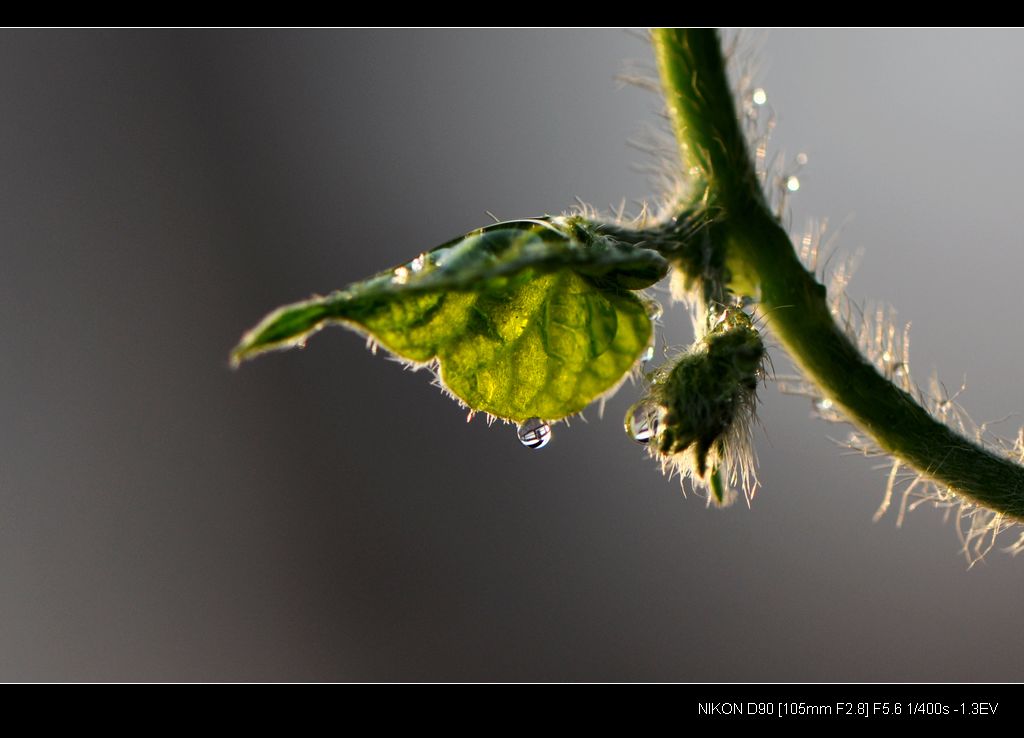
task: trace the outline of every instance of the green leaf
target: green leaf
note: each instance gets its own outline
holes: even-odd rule
[[[423,254],[410,262],[333,293],[277,309],[246,334],[231,354],[234,365],[266,351],[303,345],[309,336],[330,323],[341,323],[365,333],[393,353],[417,365],[438,361],[438,375],[445,388],[472,409],[518,423],[534,417],[554,421],[577,412],[618,386],[650,343],[652,329],[645,300],[632,291],[651,285],[667,274],[668,264],[656,251],[620,242],[581,218],[560,217],[499,223],[473,232]]]

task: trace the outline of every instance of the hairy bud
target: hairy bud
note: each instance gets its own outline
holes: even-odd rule
[[[647,444],[651,455],[661,459],[663,467],[710,490],[717,503],[726,503],[729,487],[740,485],[748,495],[752,492],[753,464],[750,436],[756,401],[756,388],[763,371],[765,352],[763,342],[750,317],[738,307],[715,308],[707,333],[682,354],[653,373],[647,395],[629,410],[626,420],[627,430],[634,439]]]

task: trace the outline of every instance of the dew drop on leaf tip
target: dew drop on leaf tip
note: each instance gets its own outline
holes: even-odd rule
[[[550,442],[552,435],[552,430],[549,424],[537,418],[531,418],[519,426],[517,431],[518,437],[521,443],[528,448],[536,450],[544,447]]]

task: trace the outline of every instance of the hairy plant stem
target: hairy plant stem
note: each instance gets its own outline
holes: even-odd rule
[[[933,417],[908,394],[882,376],[834,321],[824,286],[801,264],[784,229],[769,209],[756,176],[736,112],[717,32],[710,30],[657,29],[652,35],[668,110],[685,168],[698,180],[695,201],[681,204],[677,212],[689,218],[698,204],[714,211],[707,235],[725,262],[727,287],[737,294],[759,300],[769,326],[799,367],[845,415],[871,435],[879,447],[965,499],[1020,521],[1024,521],[1024,468],[963,437]]]

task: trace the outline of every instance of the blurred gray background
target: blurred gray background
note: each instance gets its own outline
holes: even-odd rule
[[[615,82],[627,59],[652,62],[647,44],[626,31],[8,32],[0,34],[0,289],[5,349],[0,364],[0,680],[1019,680],[1023,672],[1024,561],[996,552],[968,572],[953,527],[935,510],[919,510],[897,531],[893,515],[872,524],[886,481],[872,460],[843,455],[829,439],[846,431],[810,418],[810,401],[765,389],[756,439],[763,486],[752,505],[717,511],[680,492],[622,432],[621,417],[638,390],[626,385],[600,421],[593,409],[539,453],[521,448],[511,427],[472,421],[419,374],[366,351],[360,338],[337,328],[318,335],[304,352],[273,355],[231,372],[226,355],[241,333],[271,308],[369,275],[488,221],[559,211],[578,197],[601,206],[652,194],[627,139],[658,117],[653,95]],[[866,249],[851,294],[891,302],[913,324],[911,364],[922,383],[934,367],[952,387],[967,373],[966,406],[979,422],[1024,410],[1019,285],[1024,266],[1020,84],[1024,53],[1020,32],[758,32],[761,84],[780,119],[772,149],[810,155],[791,207],[795,227],[812,215],[844,223],[839,254]],[[665,341],[686,342],[689,322],[679,308],[666,314]]]

